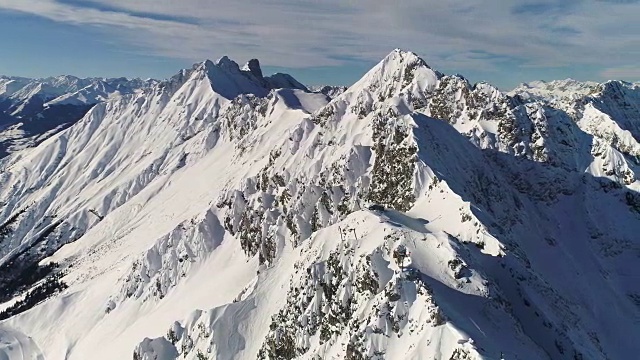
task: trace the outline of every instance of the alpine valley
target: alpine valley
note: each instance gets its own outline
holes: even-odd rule
[[[165,81],[61,77],[46,79],[0,77],[0,359],[74,360],[407,359],[471,360],[487,359],[556,360],[636,359],[640,353],[640,192],[640,85],[623,82],[587,83],[568,80],[524,84],[510,92],[438,72],[413,53],[396,49],[352,86],[308,88],[287,74],[264,76],[256,59],[242,67],[228,58],[198,63]],[[393,258],[398,248],[407,249],[406,258]]]

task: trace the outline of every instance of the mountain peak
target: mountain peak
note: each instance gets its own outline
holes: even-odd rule
[[[242,71],[247,71],[254,75],[256,78],[261,79],[263,78],[263,74],[261,69],[260,64],[258,59],[251,59],[242,67]]]
[[[252,94],[261,97],[266,96],[270,90],[280,88],[295,88],[307,91],[306,87],[289,75],[285,74],[276,74],[268,77],[264,77],[258,59],[251,59],[241,68],[238,63],[226,56],[223,56],[216,61],[206,60],[201,63],[195,64],[191,71],[196,71],[199,73],[198,77],[202,79],[208,79],[213,91],[230,100],[240,94]],[[187,71],[177,75],[177,79],[186,80]]]
[[[233,72],[240,72],[240,68],[238,64],[227,56],[222,57],[216,61],[215,65],[220,68]]]
[[[209,59],[205,59],[202,63],[199,64],[204,68],[209,68],[217,65],[217,62],[221,61],[219,60],[215,63]]]
[[[425,98],[425,94],[434,90],[437,86],[439,79],[444,75],[430,68],[426,62],[415,53],[399,49],[395,49],[390,53],[368,72],[357,82],[343,93],[340,97],[347,98],[354,96],[375,99],[382,101],[401,95],[409,97],[416,103],[422,102]]]
[[[431,68],[420,56],[413,52],[400,49],[401,48],[396,48],[385,57],[382,62],[402,64],[412,64],[417,63],[424,67]]]

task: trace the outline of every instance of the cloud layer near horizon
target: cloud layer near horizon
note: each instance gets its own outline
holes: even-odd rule
[[[394,48],[398,47],[418,52],[435,68],[477,69],[491,71],[505,66],[538,67],[588,66],[598,69],[597,76],[638,79],[640,74],[636,65],[640,60],[640,0],[515,0],[506,5],[504,0],[489,0],[474,2],[459,0],[406,0],[395,2],[380,0],[271,0],[255,1],[243,0],[227,1],[203,0],[0,0],[0,9],[27,13],[60,22],[101,28],[140,51],[168,57],[193,61],[226,55],[239,59],[259,58],[263,64],[295,68],[342,65],[357,61],[375,62]]]

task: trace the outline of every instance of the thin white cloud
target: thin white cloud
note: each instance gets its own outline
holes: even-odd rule
[[[184,25],[179,23],[132,16],[124,12],[108,11],[103,11],[95,9],[66,5],[53,0],[32,0],[28,1],[18,0],[0,0],[0,9],[4,9],[34,14],[56,21],[80,25],[87,24],[99,26],[112,26],[118,28],[155,31],[163,26],[179,26]]]
[[[637,20],[640,15],[639,2],[583,0],[518,0],[507,2],[500,0],[475,1],[407,0],[393,2],[382,0],[264,0],[260,1],[244,0],[227,1],[207,0],[73,0],[0,0],[0,8],[30,13],[57,21],[81,25],[102,26],[112,31],[124,41],[145,51],[160,55],[196,61],[204,58],[228,55],[240,59],[259,57],[263,64],[290,67],[306,67],[342,64],[346,59],[376,61],[397,46],[421,53],[434,67],[492,70],[507,60],[526,66],[554,67],[587,65],[599,67],[626,68],[640,61],[640,25]]]
[[[608,79],[627,79],[631,81],[636,81],[640,80],[640,69],[636,66],[626,66],[624,67],[612,68],[608,68],[604,70],[600,73],[601,78]]]

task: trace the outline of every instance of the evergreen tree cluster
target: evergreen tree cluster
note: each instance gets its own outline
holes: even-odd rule
[[[25,295],[23,299],[18,301],[0,313],[0,320],[3,320],[28,310],[50,297],[50,296],[67,288],[67,285],[61,280],[62,274],[60,273],[56,273],[49,277],[43,282],[35,287]],[[36,270],[31,274],[41,274],[43,270],[51,272],[58,264],[52,263],[42,268]]]

